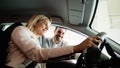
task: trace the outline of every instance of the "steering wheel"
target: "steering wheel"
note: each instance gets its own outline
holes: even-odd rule
[[[100,47],[102,43],[101,42],[98,46],[98,47],[93,46],[88,48],[84,50],[78,59],[76,66],[76,68],[80,68],[79,67],[82,68],[101,68],[100,65],[100,60],[101,52]],[[102,33],[98,33],[97,36],[98,36],[104,41],[105,38],[107,37],[105,32],[100,32]],[[82,67],[80,67],[80,66],[81,66]]]

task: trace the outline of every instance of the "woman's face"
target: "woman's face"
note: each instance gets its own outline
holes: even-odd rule
[[[44,33],[48,30],[51,23],[52,22],[48,19],[44,19],[42,20],[37,22],[34,29],[34,33],[37,35],[44,35]]]

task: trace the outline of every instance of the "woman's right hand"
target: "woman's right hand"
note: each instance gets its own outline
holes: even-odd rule
[[[81,43],[75,46],[74,47],[74,53],[82,52],[83,50],[92,46],[98,46],[102,41],[102,39],[98,36],[91,36],[86,39]]]

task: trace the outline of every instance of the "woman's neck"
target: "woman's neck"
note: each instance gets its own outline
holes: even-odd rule
[[[34,30],[33,32],[36,37],[37,38],[41,36],[39,35],[38,35]]]

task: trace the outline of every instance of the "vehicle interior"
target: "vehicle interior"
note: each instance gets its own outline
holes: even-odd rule
[[[65,28],[68,30],[65,36],[64,40],[66,40],[70,45],[77,44],[80,42],[81,42],[90,36],[97,35],[101,37],[105,40],[105,43],[101,44],[98,48],[101,48],[102,54],[101,53],[101,58],[106,61],[107,60],[111,58],[111,55],[110,55],[105,47],[106,42],[112,49],[117,57],[120,58],[120,36],[119,38],[120,30],[120,19],[119,21],[120,15],[120,10],[115,14],[111,9],[111,12],[109,7],[109,12],[110,12],[108,16],[111,16],[110,19],[110,21],[106,21],[108,20],[108,17],[106,18],[104,18],[106,14],[107,10],[103,8],[107,8],[102,5],[107,6],[105,5],[107,2],[110,8],[110,4],[115,3],[114,5],[119,3],[120,1],[113,2],[112,0],[90,0],[1,0],[0,3],[0,30],[3,31],[9,26],[14,23],[20,22],[24,24],[25,25],[29,18],[36,13],[43,13],[48,15],[52,18],[53,22],[45,36],[47,37],[51,37],[54,35],[51,33],[55,27],[56,26],[60,26]],[[114,24],[109,27],[113,29],[108,30],[106,29],[110,29],[108,27],[109,24],[108,23]],[[77,59],[71,61],[74,63],[78,62],[77,61]],[[113,6],[112,8],[116,7],[116,9],[118,9],[120,8],[112,5]],[[106,10],[105,12],[102,12],[102,8],[104,10]],[[120,61],[116,63],[120,64]],[[102,13],[104,15],[101,15]],[[101,14],[100,13],[101,11]]]

